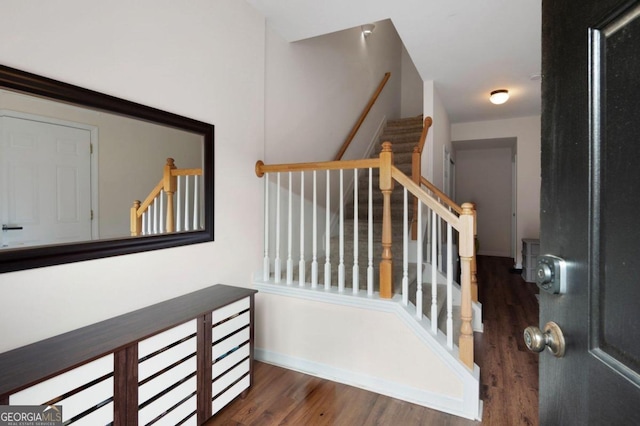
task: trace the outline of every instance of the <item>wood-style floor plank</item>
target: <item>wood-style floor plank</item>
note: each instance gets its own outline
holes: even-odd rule
[[[475,333],[476,363],[481,367],[481,397],[484,403],[483,425],[505,426],[538,424],[538,356],[527,351],[522,340],[522,332],[526,326],[538,323],[537,287],[533,284],[525,283],[519,275],[508,273],[513,261],[507,258],[478,257],[479,298],[483,305],[484,333]],[[416,425],[459,426],[478,425],[479,423],[353,387],[329,381],[256,361],[253,387],[245,399],[237,399],[207,422],[207,426],[222,425],[248,426],[253,425],[346,425],[398,425],[407,426]]]

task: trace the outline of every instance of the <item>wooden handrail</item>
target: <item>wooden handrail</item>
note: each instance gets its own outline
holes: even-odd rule
[[[433,122],[432,117],[428,116],[424,118],[423,127],[423,128],[420,139],[417,145],[418,151],[420,154],[422,153],[428,132]]]
[[[477,236],[477,212],[473,203],[467,203],[472,206],[473,214],[474,232],[473,230],[474,240],[474,250],[471,263],[471,298],[473,302],[478,302],[478,292],[477,269],[477,261],[475,249],[475,239]],[[463,214],[463,208],[457,204],[441,191],[438,188],[425,178],[421,176],[421,184],[434,193],[445,205],[461,215]]]
[[[437,196],[442,202],[455,211],[459,214],[462,214],[463,210],[462,207],[457,204],[444,193],[441,191],[432,183],[425,178],[421,176],[420,182]]]
[[[392,168],[392,177],[399,183],[405,187],[412,195],[416,197],[435,212],[446,221],[450,223],[455,229],[460,230],[460,224],[459,217],[454,214],[443,205],[417,185],[406,175],[400,170],[394,166]]]
[[[358,168],[380,168],[380,160],[377,158],[372,158],[370,159],[354,160],[319,162],[298,163],[266,165],[260,160],[255,164],[255,172],[258,177],[262,177],[265,173],[297,171],[328,170],[353,169]]]
[[[365,107],[363,111],[358,120],[347,137],[334,159],[334,161],[338,161],[342,159],[342,157],[348,148],[365,119],[385,86],[391,75],[391,72],[386,72],[378,87]]]
[[[142,203],[140,205],[136,213],[138,217],[142,216],[142,215],[153,202],[155,198],[159,195],[164,186],[164,178],[162,178],[156,186],[152,190]]]
[[[203,173],[202,169],[175,169],[171,170],[171,176],[201,176]]]

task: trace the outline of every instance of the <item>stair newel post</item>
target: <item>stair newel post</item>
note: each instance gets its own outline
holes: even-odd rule
[[[416,145],[414,148],[412,154],[412,181],[419,186],[421,185],[421,153],[420,146]],[[417,237],[417,228],[418,206],[418,198],[413,195],[413,208],[411,224],[411,239],[416,241]]]
[[[168,158],[165,167],[164,165],[163,180],[163,188],[167,197],[166,220],[166,232],[175,232],[174,206],[174,196],[177,186],[177,180],[176,176],[172,175],[172,171],[176,168],[173,158]]]
[[[142,216],[137,214],[141,204],[140,200],[135,200],[132,207],[131,206],[130,221],[131,227],[130,232],[131,230],[131,236],[137,236],[141,235],[142,229]]]
[[[380,264],[380,298],[392,298],[393,294],[393,284],[392,280],[393,274],[392,247],[391,210],[391,195],[394,185],[392,174],[393,158],[392,145],[389,141],[382,144],[382,150],[380,154],[380,189],[383,195],[382,253],[382,258]]]
[[[476,251],[477,231],[477,211],[475,208],[475,204],[471,203],[473,207],[474,234],[474,249],[471,266],[471,293],[472,301],[478,302],[478,293],[477,270],[477,255]]]
[[[461,334],[459,340],[459,353],[460,359],[468,368],[473,369],[474,359],[474,348],[472,322],[471,289],[471,266],[474,254],[474,208],[472,203],[466,203],[461,206],[463,211],[460,217],[460,228],[459,232],[460,242],[460,246],[459,250],[461,262]]]

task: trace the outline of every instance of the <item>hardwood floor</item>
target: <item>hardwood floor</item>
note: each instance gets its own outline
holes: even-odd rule
[[[506,425],[538,425],[538,355],[527,351],[523,338],[523,329],[530,325],[538,325],[539,305],[535,296],[539,291],[534,283],[527,283],[517,274],[510,274],[509,269],[512,265],[512,260],[507,258],[478,256],[479,298],[483,305],[484,333],[475,333],[476,362],[481,368],[481,398],[484,403],[482,424],[499,426]]]
[[[484,333],[475,333],[476,361],[481,369],[481,397],[484,402],[483,425],[538,425],[538,356],[527,351],[522,338],[523,329],[530,324],[538,324],[538,305],[535,295],[537,291],[535,284],[525,283],[519,275],[508,273],[513,261],[507,258],[478,257],[478,279],[481,284],[479,297],[483,305]],[[246,399],[237,399],[205,424],[209,425],[389,425],[438,425],[463,426],[480,424],[475,422],[367,391],[266,364],[257,361],[253,386]]]

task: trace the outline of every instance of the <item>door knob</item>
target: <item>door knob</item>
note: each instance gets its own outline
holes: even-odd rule
[[[554,322],[548,322],[544,328],[544,332],[537,327],[533,326],[527,327],[524,331],[524,340],[527,347],[530,351],[538,353],[543,351],[547,347],[552,354],[557,357],[563,357],[565,353],[565,342],[563,334],[559,326]]]

